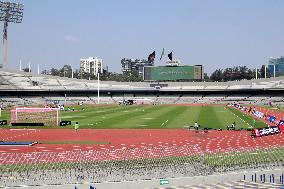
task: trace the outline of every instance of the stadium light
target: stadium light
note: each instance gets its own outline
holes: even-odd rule
[[[0,21],[2,21],[4,22],[3,35],[3,61],[2,66],[0,63],[0,67],[4,67],[5,66],[8,64],[8,47],[7,34],[8,24],[9,22],[16,23],[21,23],[23,18],[23,11],[24,5],[19,3],[6,2],[0,1]]]

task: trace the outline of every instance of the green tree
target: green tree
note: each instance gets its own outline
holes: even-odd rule
[[[50,73],[52,76],[60,76],[60,71],[54,68],[51,68]]]
[[[47,70],[43,70],[41,73],[41,74],[48,75],[49,73],[49,71]]]
[[[21,69],[25,72],[30,72],[32,71],[28,69],[30,68],[23,68],[25,69]]]
[[[215,81],[219,81],[217,82],[223,81],[223,73],[221,69],[219,69],[215,70],[212,74],[211,73],[210,80]]]

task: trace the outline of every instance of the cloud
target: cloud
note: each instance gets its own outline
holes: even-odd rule
[[[73,42],[77,42],[80,40],[78,38],[72,35],[65,35],[64,38],[65,41]]]

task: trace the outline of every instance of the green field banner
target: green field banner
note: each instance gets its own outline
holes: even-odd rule
[[[160,185],[162,185],[169,184],[169,180],[163,179],[160,180]]]
[[[187,80],[191,80],[202,79],[202,69],[201,67],[193,66],[159,66],[157,67],[144,67],[144,80],[149,81],[168,81]]]

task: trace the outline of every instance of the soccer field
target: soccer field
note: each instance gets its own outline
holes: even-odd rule
[[[148,129],[157,128],[161,129],[166,128],[187,128],[193,125],[195,121],[203,128],[205,127],[226,129],[226,127],[234,122],[236,122],[236,129],[254,127],[260,127],[266,125],[262,122],[256,121],[254,122],[252,117],[248,116],[237,110],[224,106],[166,106],[168,105],[160,106],[111,106],[84,106],[84,110],[81,110],[81,107],[74,107],[76,111],[61,111],[61,120],[68,120],[72,121],[72,125],[76,122],[79,122],[81,128],[91,128],[106,129],[113,128],[117,129],[130,128]],[[9,119],[9,113],[7,112],[3,114],[2,119],[5,118]],[[73,128],[73,126],[65,126],[60,128]]]
[[[66,112],[62,112],[61,117],[62,120],[70,120],[73,122],[78,121],[80,124],[80,128],[153,128],[185,128],[193,125],[196,120],[202,127],[219,128],[226,129],[227,125],[236,122],[237,128],[247,128],[254,125],[252,118],[243,114],[237,110],[236,110],[222,106],[96,106],[98,107],[89,106],[82,110],[78,110]],[[265,125],[264,123],[256,121],[255,126],[261,126]]]

